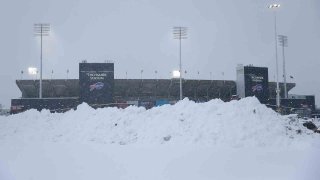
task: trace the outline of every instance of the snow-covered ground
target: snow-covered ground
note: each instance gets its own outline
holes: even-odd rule
[[[303,179],[318,180],[320,176],[318,171],[320,163],[320,136],[304,128],[299,120],[279,115],[258,102],[257,98],[246,98],[239,101],[233,101],[226,103],[216,99],[206,103],[195,103],[186,99],[174,105],[166,105],[148,110],[136,107],[130,107],[125,109],[107,108],[94,110],[86,104],[81,104],[76,111],[71,111],[61,114],[52,114],[47,111],[39,112],[32,110],[19,114],[6,117],[0,117],[0,179],[18,180],[23,179],[41,180],[46,179],[140,179],[227,179]]]

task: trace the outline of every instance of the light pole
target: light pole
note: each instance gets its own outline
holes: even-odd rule
[[[268,6],[268,8],[273,10],[274,14],[274,22],[275,38],[275,50],[276,66],[276,82],[277,80],[276,85],[276,105],[279,110],[280,106],[280,91],[279,86],[278,69],[278,63],[277,42],[277,24],[276,9],[280,7],[280,4],[272,4]]]
[[[222,72],[223,82],[223,86],[225,83],[224,72]]]
[[[67,69],[66,73],[67,71],[67,81],[68,79],[69,69]]]
[[[34,24],[34,30],[35,36],[40,36],[41,44],[40,61],[40,84],[39,89],[40,87],[39,92],[39,98],[42,98],[42,53],[43,55],[42,50],[42,42],[43,36],[49,36],[50,28],[50,24],[40,23],[38,24]]]
[[[23,75],[24,71],[22,69],[21,71],[21,81],[23,79]]]
[[[141,75],[141,80],[142,82],[142,78],[143,70],[140,71]]]
[[[178,39],[179,41],[179,65],[180,79],[179,77],[180,81],[180,99],[181,101],[183,96],[182,87],[182,71],[181,54],[181,40],[183,39],[187,39],[187,27],[174,27],[173,30],[174,39]]]
[[[198,81],[200,81],[200,72],[199,71],[197,72],[198,76]]]
[[[157,75],[158,71],[156,69],[155,72],[156,79],[158,82],[158,76]]]
[[[283,35],[278,35],[278,38],[280,46],[282,46],[283,63],[283,72],[284,88],[284,98],[288,98],[287,86],[286,81],[286,76],[285,61],[285,54],[284,50],[285,48],[283,47],[288,47],[288,40],[287,36]]]

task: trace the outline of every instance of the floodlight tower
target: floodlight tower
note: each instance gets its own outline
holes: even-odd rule
[[[280,91],[279,86],[278,69],[278,57],[277,53],[278,55],[277,48],[277,20],[276,11],[278,7],[279,9],[280,5],[281,4],[272,4],[268,6],[268,8],[273,10],[274,14],[274,23],[275,39],[275,51],[276,67],[276,82],[277,80],[276,85],[276,105],[279,110],[280,107]]]
[[[42,44],[43,36],[49,36],[50,28],[50,24],[44,23],[37,23],[39,24],[34,24],[34,30],[35,36],[40,36],[41,49],[40,54],[40,78],[39,95],[40,100],[42,97],[42,54],[43,54],[42,50],[43,42]]]
[[[181,40],[183,39],[187,39],[187,32],[188,28],[186,27],[173,27],[173,31],[174,39],[178,39],[179,41],[179,72],[180,76],[179,74],[180,84],[180,99],[181,101],[183,96],[182,87],[182,71],[181,54]]]
[[[287,86],[286,81],[286,76],[285,61],[285,53],[284,51],[285,47],[288,47],[288,40],[287,36],[283,35],[278,35],[278,37],[279,43],[282,48],[283,62],[283,72],[284,88],[284,98],[288,98]]]

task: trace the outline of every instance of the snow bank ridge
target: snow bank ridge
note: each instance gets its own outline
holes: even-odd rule
[[[33,141],[56,142],[71,142],[92,143],[115,144],[125,145],[134,144],[196,144],[214,146],[285,146],[303,142],[307,144],[315,139],[313,134],[308,134],[304,131],[299,134],[295,131],[300,128],[303,129],[299,123],[289,123],[290,119],[279,115],[275,112],[262,104],[254,97],[249,97],[238,101],[224,102],[218,99],[212,100],[205,103],[196,103],[186,98],[174,105],[165,105],[147,110],[143,108],[131,106],[125,109],[112,108],[94,109],[84,103],[78,106],[76,111],[72,110],[65,113],[57,114],[52,114],[46,110],[39,112],[35,110],[30,110],[23,113],[6,117],[0,117],[0,141],[19,141],[28,142]]]

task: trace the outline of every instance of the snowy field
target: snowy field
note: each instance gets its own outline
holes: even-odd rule
[[[288,116],[281,116],[259,103],[256,98],[246,98],[239,101],[233,101],[226,103],[216,99],[206,103],[195,103],[186,99],[172,106],[166,105],[148,110],[136,107],[129,107],[125,109],[109,108],[94,110],[85,104],[81,104],[76,111],[71,111],[61,114],[52,114],[47,111],[39,112],[32,110],[19,114],[6,117],[0,115],[0,179],[17,180],[45,180],[75,179],[79,180],[94,179],[119,179],[123,180],[166,179],[238,179],[266,179],[297,180],[301,179],[320,180],[320,174],[318,170],[320,166],[320,134],[315,134],[303,127],[299,120]]]

